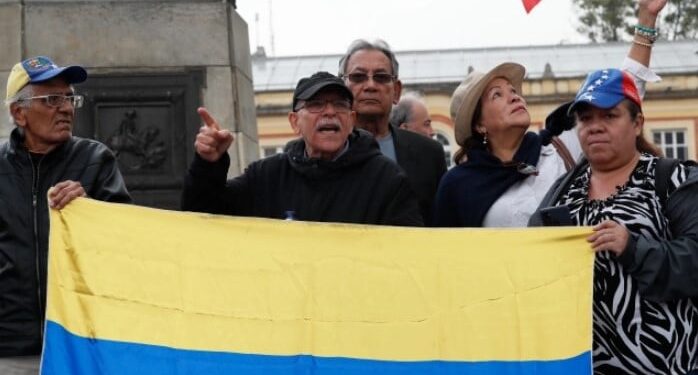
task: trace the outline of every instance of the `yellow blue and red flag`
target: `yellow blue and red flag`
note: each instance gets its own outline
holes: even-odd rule
[[[47,321],[41,374],[450,374],[591,374],[591,308],[593,255],[584,239],[589,228],[507,229],[423,229],[283,221],[173,212],[80,199],[51,214]]]

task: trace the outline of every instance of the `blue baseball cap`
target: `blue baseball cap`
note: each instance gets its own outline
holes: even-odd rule
[[[59,76],[65,79],[68,84],[84,82],[87,78],[87,72],[82,66],[76,66],[58,67],[50,58],[43,56],[37,56],[25,60],[15,65],[12,69],[8,78],[7,87],[6,99],[9,99],[16,95],[23,87],[30,83],[39,83],[47,81]]]
[[[574,113],[579,103],[586,103],[602,109],[612,108],[626,98],[632,101],[641,107],[641,99],[634,80],[630,74],[624,71],[617,69],[605,69],[595,71],[589,74],[585,82],[580,89],[568,110],[568,115]]]

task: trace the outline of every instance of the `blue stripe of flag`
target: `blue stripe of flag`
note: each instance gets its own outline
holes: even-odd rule
[[[84,338],[72,334],[56,323],[49,321],[46,328],[45,346],[42,363],[42,375],[70,374],[74,375],[113,374],[205,374],[209,375],[226,374],[288,374],[301,375],[344,374],[348,375],[371,374],[389,375],[436,374],[513,374],[521,375],[532,374],[544,375],[551,374],[591,374],[591,358],[589,352],[565,360],[537,361],[495,361],[473,362],[438,361],[396,361],[357,359],[337,357],[319,357],[308,355],[287,356],[231,353],[175,349],[161,346]]]

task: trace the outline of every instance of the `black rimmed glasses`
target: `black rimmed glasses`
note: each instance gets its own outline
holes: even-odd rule
[[[340,99],[336,100],[308,100],[301,103],[296,107],[296,111],[301,109],[305,109],[309,112],[314,113],[318,113],[323,112],[326,108],[328,103],[331,103],[333,107],[336,112],[349,112],[351,109],[351,101],[344,99]]]
[[[378,84],[387,84],[393,82],[396,77],[391,74],[383,72],[375,73],[372,75],[365,73],[357,72],[344,75],[342,76],[347,79],[351,82],[357,84],[366,82],[371,79]]]
[[[44,95],[31,97],[20,99],[21,101],[34,100],[42,100],[46,106],[57,108],[60,107],[67,101],[75,108],[81,108],[85,98],[81,95],[68,95],[52,94],[50,95]]]

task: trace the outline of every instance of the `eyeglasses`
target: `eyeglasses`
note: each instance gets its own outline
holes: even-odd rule
[[[348,79],[350,82],[358,84],[368,81],[370,77],[375,83],[380,84],[387,84],[392,82],[396,77],[388,73],[379,73],[381,72],[370,75],[363,73],[350,73],[341,77]]]
[[[39,99],[43,100],[44,104],[50,107],[60,107],[67,101],[75,108],[81,108],[85,98],[81,95],[62,95],[54,94],[52,95],[46,95],[30,97],[21,99],[21,101],[33,100],[37,100]]]
[[[299,104],[296,108],[296,112],[301,109],[305,109],[309,112],[314,113],[319,113],[324,111],[328,103],[331,103],[333,107],[336,112],[349,112],[351,109],[351,102],[348,100],[344,100],[341,99],[337,100],[308,100]]]

